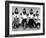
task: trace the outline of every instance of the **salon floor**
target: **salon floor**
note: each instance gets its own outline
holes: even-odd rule
[[[28,28],[24,28],[21,26],[18,28],[13,28],[13,31],[33,31],[40,30],[36,28],[32,28],[26,27]]]

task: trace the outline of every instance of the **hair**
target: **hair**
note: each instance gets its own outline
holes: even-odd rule
[[[24,10],[23,13],[24,14],[26,14],[26,8],[25,10],[25,7],[23,10]]]
[[[32,15],[33,14],[33,10],[31,8],[30,10],[30,14]]]
[[[15,14],[18,14],[18,9],[16,7],[15,11]],[[16,11],[17,9],[17,13]]]

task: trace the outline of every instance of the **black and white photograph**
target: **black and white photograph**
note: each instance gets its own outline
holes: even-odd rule
[[[12,9],[12,30],[15,31],[26,31],[35,30],[39,30],[40,28],[40,8],[34,7],[19,7],[15,6],[17,7],[13,6]]]
[[[7,13],[9,14],[9,23],[8,24],[9,24],[9,35],[19,35],[19,34],[22,35],[22,34],[34,34],[34,35],[40,35],[40,34],[43,34],[44,31],[44,23],[43,23],[44,21],[43,20],[45,20],[43,19],[44,16],[43,16],[43,12],[45,11],[43,9],[44,9],[44,6],[43,7],[44,3],[38,3],[36,4],[36,3],[27,3],[27,2],[25,2],[23,3],[21,2],[21,3],[19,2],[17,3],[17,2],[8,2],[7,4],[9,5],[7,5],[8,6],[6,10],[8,10],[8,12]],[[26,3],[24,4],[24,3]],[[22,3],[22,4],[21,3]],[[26,4],[27,3],[27,4]],[[8,13],[9,12],[9,13]]]

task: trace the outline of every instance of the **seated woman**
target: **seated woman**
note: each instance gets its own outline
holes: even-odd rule
[[[15,28],[19,28],[20,24],[19,26],[19,18],[15,17],[13,22],[12,23],[12,27]]]
[[[36,23],[35,28],[40,28],[40,20],[39,15],[38,13],[37,15],[38,11],[35,12],[37,13],[32,15],[34,15],[34,19],[35,23]]]
[[[26,21],[27,23],[26,19],[27,21],[26,10],[24,7],[23,12],[23,17],[22,15],[23,18],[22,23],[22,27],[26,28]]]
[[[34,20],[33,17],[34,17],[33,14],[33,10],[31,8],[30,11],[29,17],[30,17],[28,24],[30,28],[33,28],[35,24],[36,25],[37,25]]]

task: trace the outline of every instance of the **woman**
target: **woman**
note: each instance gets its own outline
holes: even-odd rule
[[[22,24],[22,28],[23,26],[25,30],[26,27],[26,21],[27,23],[26,19],[27,21],[26,10],[24,7],[23,11],[23,15],[22,18],[23,16]]]
[[[33,10],[31,8],[30,10],[29,19],[30,17],[28,24],[31,29],[32,27],[33,29],[34,25],[36,25],[35,20],[34,22]]]

